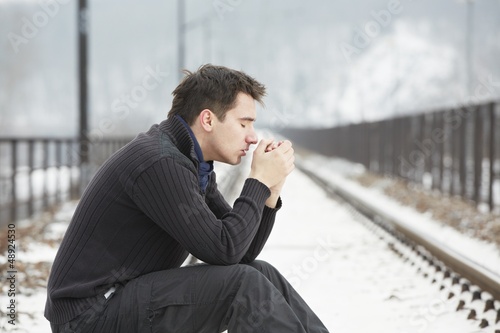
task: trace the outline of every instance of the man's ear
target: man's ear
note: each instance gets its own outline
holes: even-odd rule
[[[199,121],[201,126],[205,131],[210,132],[213,130],[213,125],[215,118],[215,114],[211,111],[209,109],[205,109],[203,110],[202,110],[199,116]]]

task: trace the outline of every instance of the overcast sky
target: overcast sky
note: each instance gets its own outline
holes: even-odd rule
[[[468,6],[464,1],[452,0],[431,1],[427,0],[298,1],[294,0],[186,0],[186,68],[194,70],[207,61],[243,70],[264,83],[268,88],[265,110],[261,110],[258,124],[279,126],[334,126],[339,123],[367,121],[454,104],[470,97],[470,88],[486,82],[488,94],[482,94],[481,99],[500,97],[500,65],[500,0],[478,0]],[[165,118],[171,104],[171,92],[178,82],[177,31],[177,1],[141,0],[89,0],[90,104],[91,127],[97,134],[112,135],[141,131]],[[0,135],[75,135],[77,127],[76,1],[0,1]],[[472,9],[471,62],[466,62],[467,8]],[[141,89],[144,79],[152,74],[156,79],[154,89]]]

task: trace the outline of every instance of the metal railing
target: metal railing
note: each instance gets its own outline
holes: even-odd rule
[[[360,123],[325,129],[282,129],[282,133],[304,147],[329,156],[335,156],[362,164],[370,171],[389,176],[395,176],[409,181],[423,184],[426,188],[438,190],[446,194],[459,196],[479,204],[486,204],[491,211],[500,206],[500,104],[496,102],[481,104],[418,114],[372,122]]]
[[[48,210],[60,203],[70,199],[78,199],[85,184],[85,180],[82,176],[82,165],[80,165],[80,141],[75,138],[0,138],[0,226],[33,216],[34,214]],[[104,162],[106,158],[125,144],[129,139],[118,138],[101,139],[98,143],[89,145],[89,166],[85,166],[87,174]]]

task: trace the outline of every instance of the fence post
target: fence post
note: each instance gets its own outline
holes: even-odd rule
[[[430,183],[428,188],[431,189],[434,185],[434,161],[437,148],[437,144],[434,140],[433,134],[434,124],[435,126],[434,119],[434,113],[426,113],[425,130],[426,128],[425,134],[423,138],[428,141],[431,146],[428,158],[427,157],[424,173],[428,175]],[[421,143],[424,144],[424,142]]]
[[[377,154],[376,150],[378,138],[376,134],[374,129],[376,125],[376,123],[370,123],[372,124],[367,124],[368,134],[367,132],[366,139],[368,150],[368,156],[367,160],[368,166],[367,170],[370,171],[374,172],[374,166],[375,162],[374,159],[376,159]]]
[[[431,153],[429,161],[429,171],[431,178],[431,189],[436,189],[436,185],[438,181],[437,172],[436,162],[439,156],[439,142],[434,142],[434,134],[437,129],[437,112],[434,112],[429,115],[431,117],[430,122],[429,135],[429,139],[435,144],[435,148]]]
[[[419,163],[418,159],[414,162],[410,159],[410,155],[412,151],[412,145],[414,141],[415,137],[414,126],[414,117],[402,117],[399,121],[400,124],[399,129],[399,145],[398,143],[399,151],[397,156],[404,159],[409,163],[411,167],[406,175],[400,165],[399,176],[408,181],[414,181],[417,170]]]
[[[439,144],[438,168],[438,173],[439,183],[436,183],[436,188],[442,192],[444,188],[444,162],[445,154],[446,130],[444,120],[444,111],[440,111],[440,112],[436,114],[437,118],[436,121],[437,125],[436,130],[441,132],[443,139]]]
[[[402,135],[404,126],[404,122],[401,118],[397,118],[393,120],[393,153],[392,157],[393,165],[393,170],[392,172],[394,176],[401,178],[406,178],[406,174],[403,169],[403,164],[401,158],[405,158],[402,154],[404,141],[404,137]]]
[[[57,170],[56,175],[56,193],[55,200],[56,204],[58,204],[62,201],[64,196],[62,192],[61,181],[61,177],[62,169],[61,171],[62,161],[62,140],[57,138],[54,142],[55,148],[54,146],[55,152],[55,166]]]
[[[392,153],[391,157],[392,171],[392,175],[403,179],[405,174],[403,170],[401,160],[397,157],[404,157],[401,154],[401,135],[400,135],[402,124],[400,118],[396,118],[392,120]]]
[[[384,133],[387,132],[384,130],[386,125],[387,120],[383,120],[378,123],[377,130],[379,139],[378,142],[378,171],[382,176],[385,172],[386,167],[385,156],[385,137]]]
[[[393,163],[391,158],[392,143],[391,138],[392,136],[391,127],[393,120],[389,119],[387,119],[385,123],[384,148],[384,164],[385,166],[384,171],[384,175],[391,175],[391,171]]]
[[[482,160],[483,156],[482,152],[483,146],[483,127],[482,121],[481,108],[475,108],[475,115],[474,119],[475,123],[474,138],[474,194],[473,199],[478,205],[480,202],[480,193],[482,173]]]
[[[460,166],[461,152],[460,141],[461,143],[460,137],[460,133],[461,121],[456,129],[455,127],[451,135],[451,142],[452,147],[451,151],[452,155],[451,180],[451,188],[450,192],[452,195],[456,195],[460,194],[461,189],[460,188]],[[458,114],[457,109],[451,110],[453,119],[460,119]]]
[[[385,157],[384,155],[385,162],[387,167],[385,171],[385,174],[391,176],[393,175],[393,172],[394,164],[392,156],[394,149],[394,144],[392,140],[393,136],[394,124],[394,119],[389,119],[386,124],[387,129],[385,139]]]
[[[466,150],[467,143],[466,139],[467,133],[466,128],[467,130],[467,123],[468,117],[462,117],[461,120],[459,135],[460,145],[460,155],[459,172],[460,194],[462,198],[466,199],[467,175],[467,148]]]
[[[16,188],[17,186],[16,182],[17,170],[17,140],[13,139],[15,140],[11,140],[11,193],[12,199],[10,217],[10,221],[15,222],[17,219],[17,205],[18,207],[17,198]]]
[[[419,118],[420,118],[419,124],[420,126],[417,133],[418,137],[414,144],[415,149],[419,149],[422,151],[424,158],[422,166],[420,172],[416,181],[424,185],[425,175],[427,171],[429,163],[432,153],[432,151],[427,151],[424,146],[425,141],[427,133],[427,113],[422,113]]]
[[[46,139],[42,140],[43,161],[42,170],[44,171],[43,192],[43,198],[42,200],[43,204],[43,208],[44,210],[48,208],[49,207],[48,188],[48,183],[47,179],[48,171],[48,141],[49,140]]]
[[[495,103],[491,102],[488,106],[490,126],[490,132],[489,155],[489,173],[490,175],[489,179],[488,200],[490,211],[494,210],[493,185],[495,178],[495,164],[496,160],[495,149],[496,149],[495,144],[495,132],[496,126],[495,107]]]
[[[29,216],[33,215],[34,213],[34,203],[33,182],[34,160],[34,140],[30,139],[32,140],[28,140],[28,155],[29,153],[28,159],[29,177],[28,175],[29,189],[28,188],[29,192],[28,212]]]
[[[409,154],[414,137],[413,125],[413,119],[406,117],[400,117],[398,120],[398,141],[396,144],[397,148],[397,153],[395,157],[397,156],[401,163],[402,159],[406,162],[408,162],[410,167],[406,173],[400,162],[399,169],[397,174],[403,179],[407,181],[413,181],[418,161],[413,162],[409,157]]]
[[[349,146],[353,143],[349,140],[349,126],[351,125],[345,125],[341,127],[341,142],[343,142],[342,146],[343,148],[341,153],[341,157],[347,159],[349,159],[349,148],[353,148]]]
[[[430,155],[423,145],[425,139],[426,131],[426,115],[427,114],[423,113],[417,116],[417,121],[416,136],[412,145],[412,149],[421,151],[423,158],[422,162],[419,168],[418,172],[415,176],[414,180],[418,183],[424,185],[424,177]]]

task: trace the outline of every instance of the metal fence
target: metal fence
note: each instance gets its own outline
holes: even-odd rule
[[[80,162],[80,141],[75,138],[0,138],[0,226],[9,223],[30,217],[37,213],[45,211],[66,200],[78,198],[85,184],[85,180]],[[98,142],[89,142],[89,165],[85,167],[87,173],[93,170],[115,151],[127,143],[130,139],[103,139]]]
[[[326,129],[283,129],[282,133],[298,144],[326,155],[340,157],[362,164],[370,171],[389,176],[395,176],[413,182],[420,183],[430,189],[435,189],[450,195],[457,195],[479,204],[486,204],[491,211],[500,206],[500,105],[497,101],[488,103],[407,116],[373,122],[354,124]]]

